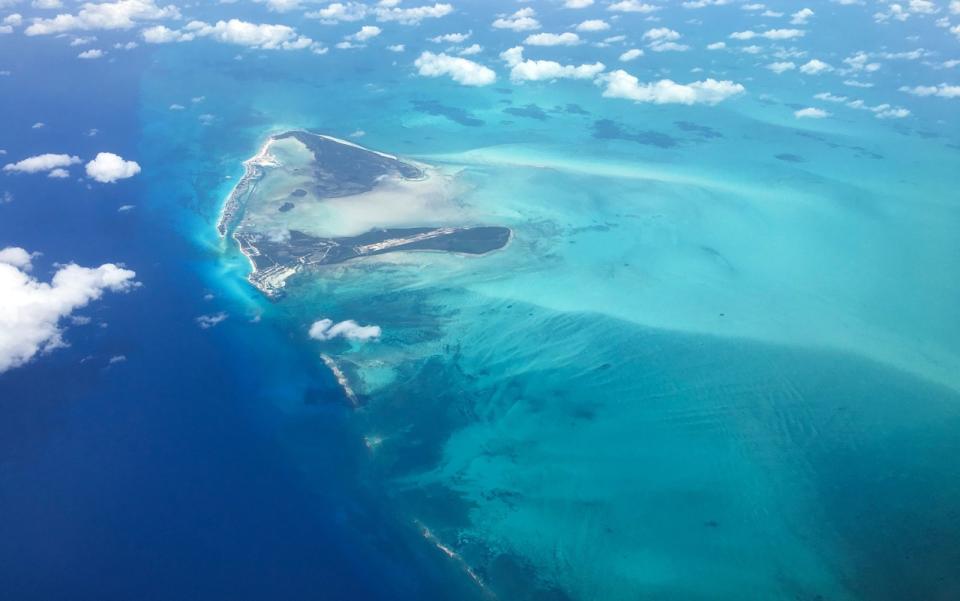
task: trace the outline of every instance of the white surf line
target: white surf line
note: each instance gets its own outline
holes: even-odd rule
[[[355,143],[328,135],[318,134],[312,134],[322,138],[337,143],[358,149],[375,154],[379,156],[393,160],[399,160],[397,156],[392,155],[367,148]]]
[[[232,218],[239,205],[238,195],[247,192],[251,192],[250,189],[261,174],[260,167],[273,166],[279,166],[278,162],[269,152],[272,145],[275,141],[275,136],[270,135],[257,153],[243,162],[244,174],[231,190],[222,206],[217,225],[218,231],[222,237],[226,235],[225,219]]]
[[[321,358],[330,371],[333,373],[348,399],[355,408],[360,408],[360,403],[345,374],[333,358],[322,352]]]
[[[445,544],[426,526],[418,519],[413,521],[420,530],[423,537],[452,560],[486,593],[495,599],[496,596],[486,585],[480,577],[457,552]]]

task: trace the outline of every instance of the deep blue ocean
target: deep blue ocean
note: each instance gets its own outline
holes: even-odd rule
[[[133,294],[116,296],[83,312],[95,320],[68,335],[69,347],[4,375],[0,385],[0,587],[3,599],[264,599],[268,598],[415,599],[471,594],[431,551],[414,547],[374,485],[364,481],[360,438],[352,434],[331,376],[286,345],[282,335],[235,320],[210,331],[198,328],[194,317],[213,311],[204,296],[209,287],[198,267],[207,258],[177,226],[182,206],[149,208],[145,200],[168,191],[159,177],[89,191],[71,181],[5,179],[4,186],[15,198],[0,215],[0,238],[5,243],[44,250],[34,270],[47,273],[57,261],[91,265],[122,257],[144,285]],[[142,138],[140,81],[150,56],[110,69],[107,78],[61,68],[64,51],[54,40],[43,40],[24,55],[2,54],[20,72],[57,71],[58,78],[28,77],[18,92],[0,97],[5,149],[12,154],[38,154],[52,145],[85,155],[106,148],[135,157]],[[296,394],[309,393],[311,403],[293,418],[265,399],[291,382]],[[309,441],[308,475],[288,456],[290,442]],[[47,124],[41,136],[28,135],[31,124],[42,119]],[[120,354],[129,359],[111,367],[107,359]],[[137,205],[131,212],[117,212],[125,204]]]
[[[869,90],[773,74],[749,53],[655,53],[627,66],[616,64],[623,47],[527,48],[528,54],[579,63],[598,58],[643,76],[691,79],[704,68],[744,83],[750,93],[717,106],[650,105],[606,98],[591,81],[512,83],[495,53],[517,43],[515,33],[489,28],[493,14],[517,9],[515,2],[460,2],[454,16],[409,27],[391,24],[370,48],[314,53],[250,50],[206,40],[112,51],[107,60],[81,61],[61,37],[0,37],[0,146],[6,161],[52,151],[91,156],[105,149],[138,161],[144,172],[115,184],[4,174],[0,177],[0,245],[40,251],[32,273],[46,279],[60,263],[123,262],[143,285],[128,294],[112,294],[78,312],[92,321],[68,327],[64,347],[0,375],[0,600],[370,599],[907,601],[960,599],[960,325],[954,313],[960,298],[960,135],[955,100],[906,97],[896,89],[922,81],[890,57]],[[296,278],[281,301],[269,302],[246,282],[248,261],[214,230],[224,200],[267,135],[295,127],[330,134],[435,166],[456,185],[457,202],[440,208],[465,221],[510,226],[515,236],[508,248],[485,258],[401,252]],[[823,1],[806,43],[832,64],[863,47],[903,52],[923,43],[938,61],[953,56],[934,23],[915,17],[908,32],[859,28],[865,10]],[[470,30],[500,77],[495,85],[476,89],[416,76],[410,64],[431,35]],[[831,104],[832,119],[798,122],[792,114],[825,90],[910,105],[910,119],[889,121]],[[309,323],[327,317],[380,325],[384,337],[369,344],[309,340]],[[742,25],[733,15],[694,24],[690,13],[671,5],[660,14],[702,47]],[[355,411],[319,354],[335,355],[363,402]],[[359,25],[306,22],[297,27],[332,45]],[[292,20],[253,3],[227,6],[231,15],[255,21]],[[574,17],[536,1],[545,31],[569,29]],[[624,14],[611,31],[639,38],[655,22]],[[193,6],[191,17],[215,20],[224,6]],[[105,49],[135,33],[97,32]],[[200,328],[198,316],[226,314],[216,327]],[[404,55],[383,49],[404,42]]]

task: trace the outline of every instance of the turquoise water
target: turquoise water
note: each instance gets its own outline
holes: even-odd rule
[[[956,122],[938,106],[915,107],[917,118],[893,124],[853,110],[821,122],[797,122],[789,108],[823,89],[799,89],[755,68],[748,57],[719,56],[731,78],[749,76],[758,92],[716,107],[648,106],[605,98],[588,82],[513,85],[504,79],[488,89],[466,89],[446,81],[415,78],[403,63],[361,53],[327,56],[235,54],[227,48],[160,47],[141,84],[142,152],[152,186],[150,209],[205,250],[194,266],[235,319],[256,320],[304,364],[269,380],[262,394],[295,422],[319,403],[341,408],[368,454],[358,477],[378,483],[391,516],[458,578],[502,599],[949,599],[960,595],[955,567],[960,561],[960,322],[954,316],[960,293],[960,217]],[[299,127],[353,139],[369,147],[436,165],[460,190],[449,210],[465,222],[509,225],[515,237],[504,251],[480,258],[437,254],[399,254],[335,266],[291,282],[287,298],[270,304],[244,283],[248,262],[214,230],[221,203],[268,133]],[[306,330],[320,317],[379,325],[384,337],[375,343],[310,342]],[[334,356],[361,398],[362,409],[348,409],[319,354]],[[316,450],[309,436],[293,435],[285,443],[292,463],[309,477]],[[449,27],[469,28],[491,48],[501,41],[468,6]],[[678,55],[647,69],[687,71],[693,58]],[[166,108],[202,94],[204,100],[180,112]],[[503,108],[540,107],[534,119]],[[842,40],[824,39],[824,47],[845,53]],[[591,54],[580,46],[567,52],[571,60]],[[429,23],[423,35],[443,32]]]

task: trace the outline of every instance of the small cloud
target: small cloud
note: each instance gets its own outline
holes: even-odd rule
[[[348,40],[355,41],[361,43],[365,42],[373,38],[378,36],[382,33],[382,29],[376,26],[365,25],[357,32],[345,38]]]
[[[443,53],[437,54],[429,52],[423,52],[414,63],[421,76],[430,77],[448,76],[456,82],[466,86],[485,86],[496,82],[496,74],[492,69],[470,60],[460,57],[453,57]]]
[[[687,84],[681,84],[668,79],[664,79],[650,83],[640,82],[638,78],[622,70],[617,70],[599,79],[605,84],[603,97],[628,99],[637,102],[647,102],[657,104],[683,104],[687,105],[700,104],[714,105],[727,99],[745,92],[744,86],[727,80],[719,81],[712,78]]]
[[[209,329],[214,327],[226,320],[228,317],[227,313],[222,311],[215,314],[198,316],[195,320],[201,329]]]
[[[327,341],[340,337],[348,340],[361,341],[365,341],[379,338],[382,332],[380,327],[375,325],[362,326],[353,320],[347,320],[335,323],[330,319],[325,318],[317,321],[312,324],[309,330],[309,337],[316,340]]]
[[[527,37],[523,43],[534,46],[570,46],[580,44],[581,40],[577,34],[570,32],[565,32],[560,34],[544,33],[533,34]]]
[[[88,176],[97,181],[103,183],[112,183],[122,179],[130,178],[139,173],[141,170],[140,166],[134,161],[125,160],[121,157],[113,153],[105,152],[99,152],[95,158],[86,164],[86,172]]]
[[[594,32],[607,30],[611,27],[607,22],[601,19],[590,19],[582,22],[576,26],[577,31],[586,32]]]
[[[833,71],[832,66],[818,59],[813,59],[799,67],[800,72],[810,75],[817,75],[823,72]]]
[[[505,15],[498,18],[492,23],[492,27],[500,29],[507,29],[515,31],[526,31],[539,29],[541,26],[538,20],[535,18],[536,12],[533,8],[525,7],[510,15]]]
[[[952,99],[955,98],[960,98],[960,85],[950,85],[942,83],[938,85],[909,87],[905,86],[899,88],[899,91],[907,93],[912,95],[924,97],[936,97]]]
[[[801,109],[794,112],[794,116],[799,119],[803,118],[820,119],[828,117],[831,114],[819,108],[808,107],[808,108]]]
[[[30,157],[17,162],[8,164],[3,167],[3,171],[7,172],[28,173],[50,172],[58,169],[62,169],[81,162],[79,157],[66,154],[59,154],[47,153]]]
[[[777,74],[781,74],[787,71],[796,69],[795,63],[788,61],[784,61],[782,62],[776,62],[766,65],[766,68],[772,71]]]
[[[622,0],[608,6],[608,11],[648,14],[660,10],[660,7],[655,5],[643,2],[639,0]]]
[[[792,14],[790,23],[796,25],[806,25],[809,19],[815,15],[814,11],[808,8],[804,8]]]
[[[472,36],[472,31],[465,33],[453,33],[440,35],[430,38],[429,41],[436,43],[461,44]]]

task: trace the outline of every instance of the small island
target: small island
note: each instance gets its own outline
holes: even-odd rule
[[[333,137],[299,130],[270,136],[257,155],[244,162],[245,173],[226,200],[217,227],[221,236],[231,235],[252,265],[248,280],[270,298],[279,298],[289,278],[304,270],[392,252],[431,251],[481,255],[503,248],[511,240],[511,229],[502,226],[466,223],[436,224],[437,215],[423,211],[423,219],[434,223],[419,225],[408,222],[417,219],[417,202],[441,195],[429,166],[416,164]],[[397,206],[397,215],[391,216],[391,206]],[[351,232],[347,235],[331,235],[331,232]],[[399,221],[408,227],[396,227]]]

